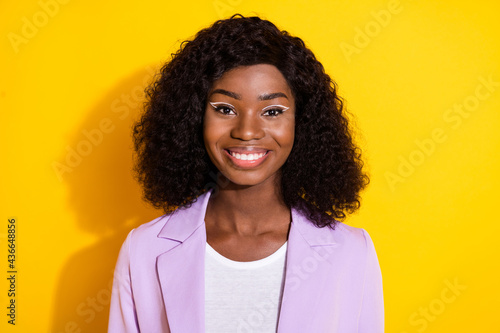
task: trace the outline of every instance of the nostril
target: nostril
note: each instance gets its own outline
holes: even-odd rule
[[[231,135],[235,138],[247,141],[248,140],[259,139],[263,137],[265,133],[263,128],[258,120],[252,119],[241,119],[235,126],[231,132]]]

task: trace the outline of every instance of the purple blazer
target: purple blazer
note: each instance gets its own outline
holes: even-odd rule
[[[181,333],[205,333],[204,292],[204,264],[206,240],[206,232],[204,220],[210,192],[202,195],[190,208],[181,208],[170,214],[162,216],[131,231],[123,244],[115,269],[108,332]],[[381,273],[376,253],[371,239],[366,231],[339,223],[334,230],[316,227],[306,217],[292,208],[292,221],[289,234],[286,258],[285,281],[277,333],[325,333],[329,332],[348,333],[379,333],[384,331],[384,311]]]

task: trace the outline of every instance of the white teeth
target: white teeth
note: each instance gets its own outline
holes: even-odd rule
[[[266,154],[264,153],[256,154],[258,153],[250,154],[241,154],[233,152],[231,152],[231,155],[237,159],[240,160],[256,160],[261,158]]]

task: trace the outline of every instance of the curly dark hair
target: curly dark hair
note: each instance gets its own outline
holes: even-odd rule
[[[207,95],[214,81],[233,68],[258,64],[271,64],[278,68],[290,86],[296,100],[295,141],[290,156],[282,168],[281,190],[286,204],[303,212],[319,227],[329,226],[334,228],[337,221],[345,219],[347,213],[352,213],[360,207],[360,192],[369,182],[368,176],[364,173],[360,150],[354,143],[342,100],[337,94],[337,86],[325,72],[322,65],[301,39],[279,29],[272,23],[257,17],[246,17],[235,15],[228,19],[216,21],[213,25],[198,32],[192,40],[183,42],[178,52],[172,55],[172,59],[164,65],[152,84],[146,90],[146,100],[144,113],[133,128],[134,145],[137,155],[135,167],[136,177],[144,188],[144,198],[157,208],[163,208],[166,213],[173,211],[179,206],[188,206],[196,201],[197,197],[217,182],[217,171],[210,160],[204,146],[202,127]]]

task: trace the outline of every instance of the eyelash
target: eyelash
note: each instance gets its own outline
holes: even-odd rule
[[[235,113],[235,107],[229,104],[222,104],[210,102],[210,104],[214,109],[216,111],[224,115],[230,115],[230,111],[231,112]],[[267,107],[263,109],[264,115],[267,115],[271,117],[276,117],[282,114],[287,110],[289,109],[288,107],[278,108],[270,108],[275,106],[274,105]],[[275,114],[274,115],[268,114],[271,112],[275,112]]]
[[[210,103],[213,108],[218,112],[225,115],[229,115],[229,112],[234,112],[234,107],[224,104],[219,105],[214,103]],[[228,109],[230,111],[228,112],[226,112]]]
[[[268,113],[267,114],[272,117],[276,117],[281,114],[283,114],[286,109],[276,108],[270,108],[272,109],[268,109],[264,111],[264,114]],[[273,111],[277,113],[274,115],[270,115],[269,112],[270,112]]]

